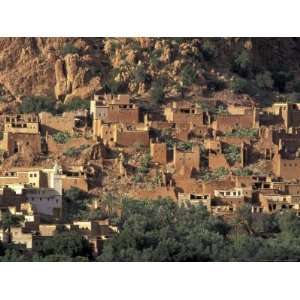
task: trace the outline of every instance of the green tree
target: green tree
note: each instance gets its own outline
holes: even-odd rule
[[[133,199],[123,201],[123,209],[119,224],[120,233],[105,244],[103,254],[97,259],[100,261],[210,261],[224,258],[221,249],[225,249],[227,243],[225,237],[228,232],[228,226],[221,220],[215,217],[211,216],[203,206],[180,207],[171,200],[163,199],[151,202]]]
[[[252,64],[251,63],[251,59],[249,54],[247,50],[245,50],[245,49],[241,51],[238,56],[234,59],[232,67],[232,70],[238,74],[243,77],[247,77],[250,75],[251,71]]]
[[[76,187],[72,187],[72,188],[66,191],[63,196],[63,215],[65,219],[71,221],[76,218],[80,218],[79,219],[89,211],[88,205],[89,201],[88,198],[88,194]]]
[[[53,139],[56,143],[61,144],[66,144],[68,142],[71,137],[69,133],[65,132],[58,132],[53,135]]]
[[[236,93],[251,93],[251,86],[248,80],[247,79],[239,78],[234,78],[230,83],[230,88]]]
[[[259,87],[263,89],[271,90],[273,87],[274,81],[273,81],[271,72],[267,71],[266,71],[263,73],[257,74],[256,77],[256,82],[258,86]]]
[[[152,84],[150,91],[150,96],[152,99],[156,104],[162,104],[165,98],[165,94],[164,89],[162,83],[158,81],[154,81]]]
[[[56,112],[56,101],[52,98],[40,96],[31,96],[29,97],[25,97],[22,101],[19,109],[21,114],[22,113],[39,113],[43,111],[48,112],[55,114]]]
[[[235,163],[240,161],[240,147],[237,146],[233,144],[228,144],[223,147],[223,152],[226,159],[230,165],[234,165]]]
[[[88,100],[84,100],[80,98],[77,98],[63,104],[63,108],[62,106],[63,111],[73,111],[80,110],[89,109],[90,103]]]
[[[116,215],[118,210],[120,210],[121,206],[121,199],[117,197],[110,193],[106,193],[103,197],[101,201],[101,203],[104,207],[107,212],[109,218],[117,216]]]
[[[216,49],[213,43],[209,40],[205,40],[203,44],[202,45],[202,54],[205,60],[210,61],[215,57],[216,53]]]
[[[8,210],[7,212],[3,213],[1,217],[1,226],[5,231],[7,230],[10,234],[11,228],[11,227],[15,226],[19,226],[22,224],[20,223],[24,221],[24,216],[22,216],[11,214]]]
[[[75,47],[72,43],[66,43],[63,47],[61,51],[61,53],[62,55],[73,54],[79,53],[79,49]]]
[[[45,256],[54,255],[62,255],[74,258],[78,256],[91,257],[91,248],[87,239],[86,239],[78,233],[70,231],[72,232],[66,232],[60,233],[44,241],[41,249],[41,253]]]
[[[286,91],[286,87],[287,83],[291,81],[293,79],[293,75],[291,73],[284,71],[277,71],[279,72],[275,72],[272,74],[272,78],[274,82],[274,88],[275,88],[281,93],[285,92]]]

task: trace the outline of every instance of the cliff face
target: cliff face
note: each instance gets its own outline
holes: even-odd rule
[[[72,96],[85,98],[100,86],[100,76],[90,76],[91,66],[97,66],[97,53],[95,53],[93,46],[98,40],[94,40],[74,38],[0,38],[0,84],[4,90],[14,96],[37,95],[56,96],[56,98],[64,99],[67,97],[72,98]],[[82,54],[69,54],[63,52],[66,46],[73,45],[71,50],[80,52]],[[94,53],[92,57],[90,53]]]
[[[245,50],[251,61],[253,72],[260,72],[264,70],[272,70],[276,66],[283,66],[297,78],[299,77],[300,45],[300,38],[192,38],[188,39],[174,38],[64,38],[0,38],[0,97],[15,98],[19,96],[38,95],[50,96],[63,101],[68,101],[78,97],[84,99],[89,98],[94,92],[103,90],[109,86],[119,90],[141,95],[147,92],[151,86],[151,82],[161,80],[164,84],[167,93],[174,94],[182,80],[182,75],[189,67],[193,69],[196,80],[192,82],[199,87],[207,87],[209,75],[228,81],[232,75],[231,63],[241,51]]]

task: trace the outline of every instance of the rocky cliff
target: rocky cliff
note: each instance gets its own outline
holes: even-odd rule
[[[129,92],[136,95],[142,95],[148,92],[154,82],[158,81],[163,85],[166,94],[173,95],[179,92],[183,86],[188,92],[201,93],[208,90],[213,93],[227,92],[230,88],[229,84],[233,77],[243,78],[257,86],[267,90],[276,89],[276,81],[278,76],[287,76],[287,84],[278,92],[285,93],[294,92],[293,87],[298,85],[300,54],[300,39],[295,38],[144,38],[0,38],[0,99],[11,99],[23,96],[50,96],[62,101],[68,101],[75,98],[88,99],[94,92],[111,90],[118,92]],[[274,86],[258,82],[260,74],[271,77],[271,82]],[[244,93],[252,94],[245,89]]]

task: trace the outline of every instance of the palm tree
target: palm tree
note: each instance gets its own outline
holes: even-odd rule
[[[12,214],[8,211],[6,212],[4,212],[1,216],[1,226],[3,229],[3,230],[8,232],[9,237],[10,239],[11,227],[14,226],[20,226],[21,222],[24,221],[24,216],[23,216]]]
[[[119,197],[117,197],[110,193],[108,193],[104,195],[101,202],[104,206],[108,214],[108,217],[111,217],[115,215],[118,209],[120,209],[121,202]]]

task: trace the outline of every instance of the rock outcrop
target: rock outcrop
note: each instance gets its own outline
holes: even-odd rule
[[[70,101],[75,98],[87,99],[95,92],[101,91],[108,86],[118,91],[129,92],[134,95],[142,95],[148,92],[151,87],[151,82],[159,80],[164,82],[165,93],[172,95],[176,92],[182,81],[183,70],[188,66],[195,72],[195,95],[209,85],[208,77],[217,77],[229,83],[233,75],[231,65],[237,54],[244,50],[248,52],[254,72],[276,71],[276,66],[284,66],[286,70],[294,76],[295,80],[299,80],[300,38],[294,38],[140,38],[0,38],[0,97],[9,100],[24,96],[49,96],[64,101]]]

